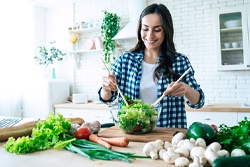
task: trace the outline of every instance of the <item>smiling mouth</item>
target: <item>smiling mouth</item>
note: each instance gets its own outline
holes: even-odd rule
[[[150,44],[152,44],[158,40],[148,40],[146,41]]]

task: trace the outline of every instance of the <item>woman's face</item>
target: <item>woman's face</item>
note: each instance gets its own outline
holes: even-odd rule
[[[159,15],[155,13],[146,15],[142,18],[141,35],[142,40],[147,49],[152,50],[159,50],[162,43],[164,39],[164,31],[163,29],[161,20]]]

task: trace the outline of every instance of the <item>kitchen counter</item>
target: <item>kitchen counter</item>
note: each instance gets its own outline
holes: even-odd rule
[[[56,167],[71,167],[69,166],[75,167],[79,166],[90,167],[104,167],[117,166],[121,167],[130,166],[139,167],[137,166],[150,167],[174,167],[174,165],[167,164],[162,160],[153,160],[149,158],[148,159],[138,158],[134,160],[129,164],[125,162],[115,160],[111,161],[97,160],[90,160],[84,157],[77,154],[72,153],[66,150],[59,150],[51,149],[32,153],[26,154],[20,154],[18,155],[7,152],[4,150],[3,146],[5,142],[0,143],[1,166],[4,167],[28,167],[26,166],[39,167],[51,166]],[[130,142],[127,148],[117,147],[113,146],[113,150],[116,150],[126,152],[133,152],[139,155],[143,155],[142,150],[145,143],[137,142]]]
[[[200,111],[204,112],[204,111],[211,112],[215,111],[213,112],[250,112],[250,108],[249,106],[245,106],[241,104],[237,103],[210,103],[212,104],[204,105],[202,108],[198,109],[191,108],[188,106],[186,106],[186,111],[189,112],[193,112],[191,111],[195,112]]]
[[[215,104],[203,105],[205,106],[199,109],[190,108],[189,106],[186,106],[186,110],[187,112],[191,112],[195,111],[195,112],[199,111],[220,112],[250,112],[250,106],[246,107],[241,104],[237,103],[213,103]],[[78,104],[68,103],[65,103],[61,104],[55,104],[54,107],[57,108],[65,108],[84,109],[107,109],[108,111],[108,107],[106,104],[98,103],[94,103]]]

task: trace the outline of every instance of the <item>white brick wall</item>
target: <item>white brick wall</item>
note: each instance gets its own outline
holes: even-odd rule
[[[250,83],[250,71],[236,71],[218,72],[216,66],[216,45],[215,22],[215,11],[217,8],[232,7],[238,6],[246,4],[250,4],[250,0],[215,0],[211,1],[207,0],[191,0],[187,1],[179,0],[147,0],[147,4],[158,3],[162,3],[168,6],[174,20],[175,32],[175,43],[178,52],[181,52],[188,56],[195,70],[195,76],[205,93],[207,102],[225,103],[228,102],[250,102],[250,91],[249,87]],[[102,75],[106,74],[100,61],[101,53],[95,52],[97,53],[86,54],[82,55],[80,69],[75,71],[75,91],[80,93],[84,92],[88,94],[90,99],[97,98],[97,91],[100,87]],[[76,0],[76,10],[75,12],[76,20],[88,20],[89,18],[96,19],[102,18],[102,10],[106,10],[110,12],[116,12],[122,19],[122,24],[126,23],[129,19],[128,12],[128,5],[126,0],[95,0],[91,1],[83,0]],[[126,49],[133,45],[126,43]]]

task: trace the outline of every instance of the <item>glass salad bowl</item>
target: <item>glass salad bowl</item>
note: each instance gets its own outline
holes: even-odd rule
[[[158,119],[158,113],[160,113],[161,109],[160,105],[159,105],[155,107],[151,105],[145,104],[141,104],[125,106],[120,106],[117,104],[115,104],[108,107],[111,113],[114,122],[116,126],[118,126],[124,133],[131,134],[141,134],[149,132],[155,127]]]

